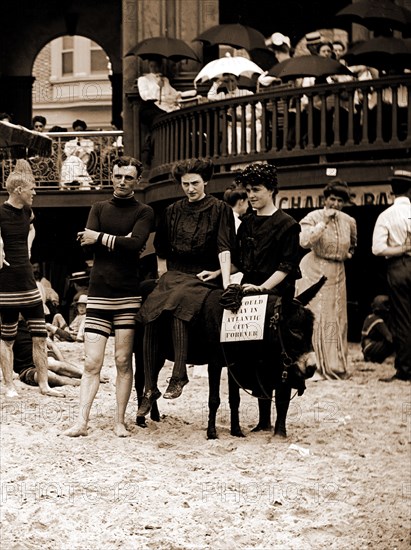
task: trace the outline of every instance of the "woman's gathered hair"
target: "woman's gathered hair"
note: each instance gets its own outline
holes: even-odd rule
[[[277,175],[277,169],[274,165],[265,163],[253,163],[245,168],[235,179],[235,183],[244,187],[248,185],[262,185],[272,191],[277,191],[278,186]]]
[[[176,163],[173,167],[172,171],[172,175],[174,179],[177,183],[181,183],[182,176],[186,174],[191,173],[199,174],[205,182],[209,182],[213,174],[214,169],[214,165],[212,161],[207,159],[192,158],[181,162]]]
[[[350,190],[348,186],[347,182],[337,178],[332,180],[328,183],[324,189],[323,194],[325,198],[329,197],[330,195],[334,195],[339,197],[343,199],[344,201],[348,202],[350,199]]]
[[[245,200],[248,198],[247,193],[243,187],[234,183],[226,189],[223,196],[223,200],[232,207],[236,205],[239,200]]]

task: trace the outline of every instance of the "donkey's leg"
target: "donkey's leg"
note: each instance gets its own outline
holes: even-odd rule
[[[240,389],[237,383],[234,379],[231,374],[230,367],[226,367],[228,368],[228,378],[229,400],[230,411],[231,431],[231,435],[238,437],[245,437],[241,429],[240,424],[239,417],[240,395]]]
[[[220,387],[222,367],[217,362],[209,361],[208,368],[209,394],[209,398],[208,403],[209,411],[207,431],[207,439],[216,439],[218,438],[215,424],[217,412],[220,405]]]
[[[274,429],[274,435],[281,437],[287,437],[286,430],[286,419],[289,406],[290,402],[291,392],[291,388],[287,383],[282,383],[275,389],[275,398],[276,410],[277,416]]]
[[[259,416],[259,420],[257,426],[251,430],[252,432],[265,431],[270,431],[272,427],[271,422],[271,396],[267,396],[267,398],[262,399],[258,399]]]

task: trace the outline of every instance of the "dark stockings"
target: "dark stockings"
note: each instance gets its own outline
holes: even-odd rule
[[[172,376],[175,378],[182,379],[187,376],[186,366],[188,350],[188,323],[174,317],[172,319],[172,337],[174,353],[174,364]]]
[[[155,322],[148,323],[145,327],[143,342],[144,370],[145,376],[145,385],[146,391],[155,389],[157,385],[158,375],[164,362],[164,358],[159,345],[159,328],[158,323],[154,321]]]

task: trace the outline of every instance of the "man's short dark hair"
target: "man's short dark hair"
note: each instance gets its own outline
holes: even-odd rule
[[[137,173],[137,177],[138,179],[141,175],[143,171],[143,164],[138,160],[130,156],[123,156],[116,158],[113,162],[113,169],[115,165],[116,166],[121,167],[130,166],[134,166],[136,169]]]
[[[213,174],[214,168],[213,162],[210,160],[201,159],[197,158],[193,158],[175,164],[172,170],[172,176],[176,182],[181,183],[182,176],[186,174],[191,173],[199,174],[205,182],[209,182]]]

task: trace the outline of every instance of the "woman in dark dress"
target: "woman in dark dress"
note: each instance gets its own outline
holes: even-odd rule
[[[242,287],[245,293],[255,294],[257,292],[276,294],[288,300],[293,300],[296,279],[300,278],[299,263],[299,238],[300,226],[293,218],[275,206],[274,202],[278,191],[277,186],[277,172],[275,166],[266,164],[251,164],[240,175],[235,181],[246,189],[249,202],[253,211],[243,217],[237,233],[237,245],[233,260],[235,264],[244,274],[242,281]],[[252,431],[267,430],[271,429],[271,399],[258,399],[259,411],[259,423]],[[264,375],[259,382],[264,383]]]
[[[146,391],[136,416],[147,416],[153,403],[161,394],[157,387],[157,375],[162,366],[161,347],[161,336],[159,328],[159,317],[166,311],[171,317],[171,328],[174,353],[174,366],[172,376],[164,397],[171,399],[179,397],[183,388],[188,382],[186,367],[188,343],[188,324],[196,319],[206,298],[211,290],[218,288],[226,288],[230,282],[231,252],[235,242],[235,231],[233,214],[229,205],[204,192],[213,172],[213,165],[211,161],[193,159],[176,164],[173,171],[174,179],[181,185],[186,197],[167,207],[155,237],[154,244],[158,258],[166,260],[167,270],[161,277],[156,287],[144,303],[139,313],[139,319],[145,326],[143,346]]]
[[[250,293],[270,291],[289,299],[294,299],[295,279],[300,278],[299,263],[299,238],[300,226],[293,218],[275,206],[274,201],[278,191],[277,186],[277,172],[275,166],[267,164],[251,164],[238,177],[235,181],[246,189],[249,202],[253,211],[242,218],[242,222],[238,230],[236,251],[232,261],[244,274],[242,281],[243,290]]]

